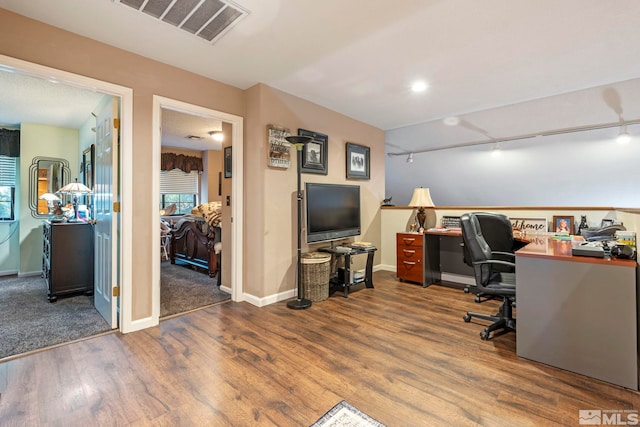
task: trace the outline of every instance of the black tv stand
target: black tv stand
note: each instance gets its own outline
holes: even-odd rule
[[[357,255],[367,254],[367,258],[364,282],[366,288],[374,288],[373,283],[372,276],[373,260],[375,252],[378,249],[374,247],[360,248],[347,246],[348,250],[338,248],[345,248],[345,246],[334,247],[333,245],[330,247],[325,247],[317,249],[322,252],[326,252],[337,258],[344,257],[344,274],[342,278],[338,275],[332,278],[330,282],[330,294],[341,289],[344,293],[344,298],[348,297],[349,287],[363,282],[356,282],[351,281],[351,257]]]

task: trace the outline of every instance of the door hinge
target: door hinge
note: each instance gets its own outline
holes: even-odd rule
[[[113,297],[118,297],[119,295],[119,288],[120,290],[119,286],[115,286],[113,289],[113,294],[112,292]]]
[[[119,213],[120,211],[120,202],[114,202],[113,205],[113,212],[115,213]]]
[[[120,122],[119,118],[114,118],[113,121],[114,121],[113,124],[114,129],[119,129],[120,127]]]

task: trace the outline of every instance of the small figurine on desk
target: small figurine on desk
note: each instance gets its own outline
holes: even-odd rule
[[[393,206],[395,205],[391,204],[392,197],[390,195],[390,197],[383,199],[383,201],[382,205],[385,206]]]
[[[586,220],[586,215],[581,215],[581,220],[577,231],[577,235],[581,235],[581,233],[583,229],[588,229],[587,218]]]

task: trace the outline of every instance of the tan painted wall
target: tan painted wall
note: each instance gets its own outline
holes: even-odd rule
[[[263,267],[247,269],[245,280],[245,292],[261,297],[275,295],[295,288],[295,275],[297,244],[296,153],[292,147],[292,164],[289,169],[271,168],[267,167],[267,125],[272,124],[288,128],[293,135],[301,128],[329,135],[328,154],[328,175],[302,174],[302,186],[306,182],[345,183],[358,184],[361,188],[362,218],[362,235],[355,239],[380,244],[380,203],[384,196],[384,134],[381,130],[264,85],[256,85],[247,91],[247,118],[245,122],[245,210],[246,214],[245,243],[245,265]],[[371,179],[367,181],[347,181],[345,168],[346,158],[346,141],[371,147]],[[312,250],[327,243],[307,246],[303,239],[302,252]],[[380,255],[376,254],[377,264]]]
[[[348,181],[360,184],[363,207],[361,240],[380,244],[380,202],[384,197],[384,131],[260,84],[245,91],[52,27],[0,9],[0,54],[9,56],[132,88],[134,93],[133,136],[134,188],[151,188],[152,96],[158,95],[245,117],[245,145],[244,154],[245,186],[244,191],[245,213],[244,292],[260,298],[295,289],[295,193],[296,181],[295,164],[288,170],[269,169],[266,165],[266,126],[271,123],[288,126],[295,134],[300,127],[329,135],[329,175],[303,175],[303,180],[336,183],[345,182],[345,141],[371,146],[371,181]],[[132,253],[137,257],[133,274],[133,321],[151,316],[151,273],[152,257],[151,236],[155,231],[148,220],[158,209],[152,205],[150,192],[139,191],[134,199],[133,238]],[[223,221],[230,225],[230,209],[225,205],[226,197],[231,195],[231,179],[222,179]],[[231,276],[229,256],[223,256],[222,283],[229,286]],[[231,254],[230,227],[224,227],[223,232],[224,252]],[[225,144],[230,143],[230,126],[224,126]]]
[[[133,179],[134,188],[151,188],[152,118],[152,98],[154,94],[244,117],[244,95],[240,89],[98,42],[24,17],[0,8],[0,53],[12,57],[132,88],[134,92],[133,157],[135,168]],[[133,302],[132,320],[142,319],[151,316],[151,276],[152,254],[151,236],[155,231],[148,220],[157,210],[151,203],[151,192],[139,191],[134,199],[133,236],[132,252],[136,258],[133,276],[132,298]]]

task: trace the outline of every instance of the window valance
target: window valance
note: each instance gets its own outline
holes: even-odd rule
[[[20,157],[20,131],[18,130],[0,129],[0,154],[9,157]]]
[[[196,171],[199,173],[203,172],[203,163],[202,158],[172,153],[161,153],[161,170],[169,171],[177,168],[187,173],[192,171]]]

